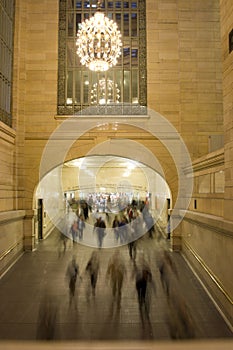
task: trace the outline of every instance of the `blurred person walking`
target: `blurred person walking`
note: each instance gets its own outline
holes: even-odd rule
[[[120,223],[117,215],[116,214],[112,223],[112,226],[114,234],[115,241],[118,243],[119,237],[119,223]]]
[[[68,280],[69,292],[69,307],[71,307],[71,305],[73,302],[76,310],[77,308],[77,297],[75,291],[76,293],[76,284],[77,278],[79,275],[79,267],[76,261],[76,259],[77,258],[73,257],[67,268],[66,274],[67,282]]]
[[[168,251],[164,250],[158,261],[158,266],[160,273],[161,282],[164,290],[164,291],[168,297],[169,296],[172,285],[178,277],[178,273],[175,265]]]
[[[108,265],[106,276],[106,277],[110,279],[111,286],[112,290],[113,301],[116,301],[118,309],[119,307],[120,309],[121,301],[122,289],[124,278],[126,273],[126,269],[122,258],[119,251],[116,251],[110,259]]]
[[[46,293],[45,294],[42,299],[40,304],[37,323],[37,339],[44,340],[51,340],[55,339],[56,324],[57,318],[57,305],[55,301],[51,296]]]
[[[194,321],[190,311],[186,302],[182,296],[181,291],[179,291],[178,285],[172,289],[172,293],[168,296],[168,312],[169,310],[168,319],[168,324],[170,335],[172,339],[191,339],[195,338],[195,331],[197,327],[194,323]]]
[[[143,321],[143,310],[145,311],[145,315],[149,320],[149,316],[151,299],[152,289],[155,293],[156,291],[155,284],[152,278],[152,273],[148,263],[145,261],[144,257],[142,257],[138,265],[135,263],[134,267],[135,281],[135,285],[137,293],[138,301],[139,308],[142,321]]]
[[[99,272],[99,268],[100,262],[99,264],[99,259],[98,255],[96,251],[93,251],[89,260],[88,261],[86,266],[85,271],[89,276],[90,280],[90,284],[89,284],[91,287],[92,295],[95,296],[96,285],[98,277]],[[89,298],[90,291],[89,293],[89,291],[90,289],[88,285],[87,294],[88,300]]]
[[[136,260],[137,246],[137,240],[133,241],[132,241],[128,243],[128,247],[130,259],[135,261]]]
[[[83,214],[80,214],[78,218],[78,233],[79,241],[82,241],[83,239],[83,232],[85,227],[85,223]]]
[[[101,215],[100,217],[98,217],[95,224],[94,225],[94,232],[98,233],[97,234],[97,241],[99,250],[101,247],[102,249],[103,241],[103,240],[105,236],[106,232],[105,233],[106,227],[105,221],[102,219]]]

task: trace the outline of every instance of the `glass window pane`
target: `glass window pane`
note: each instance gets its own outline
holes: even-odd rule
[[[84,104],[88,104],[89,100],[88,98],[89,92],[89,77],[88,72],[83,72],[83,102]]]
[[[6,95],[6,110],[9,115],[10,113],[11,99],[10,100],[11,92],[11,88],[10,83],[7,84]]]
[[[124,86],[124,102],[130,102],[130,72],[128,71],[124,71],[124,78],[123,82]]]
[[[68,71],[67,84],[67,97],[66,101],[67,105],[72,104],[73,102],[73,73],[72,71]]]
[[[121,1],[116,1],[115,6],[118,10],[119,9],[121,8]]]
[[[132,9],[136,9],[137,7],[137,1],[132,1],[131,3],[131,7]]]
[[[137,36],[137,15],[136,13],[132,13],[131,16],[131,36]]]
[[[138,49],[133,48],[131,51],[131,62],[132,66],[138,66]]]
[[[79,71],[75,71],[75,103],[79,104],[80,102],[81,104],[81,72]]]
[[[82,1],[76,1],[76,8],[79,9],[82,7]]]
[[[81,14],[77,13],[79,14],[76,14],[76,28],[75,35],[77,32],[81,27],[82,17],[81,19]]]
[[[122,26],[121,19],[122,18],[121,13],[116,13],[115,20],[119,30],[121,31]]]
[[[112,71],[108,71],[106,75],[106,102],[107,104],[114,103],[115,91],[115,86],[113,73]]]
[[[124,63],[123,61],[124,66],[128,66],[130,63],[130,48],[128,47],[124,47],[123,51],[123,55]]]
[[[123,102],[122,85],[123,87],[122,80],[123,82],[122,72],[121,70],[117,70],[115,74],[115,81],[117,85],[117,87],[119,90],[118,95],[119,93],[119,102]]]
[[[69,13],[68,18],[68,36],[73,36],[74,32],[74,17],[73,13]]]
[[[14,2],[15,1],[11,0],[0,1],[0,64],[0,108],[1,106],[0,115],[0,120],[1,120],[8,125],[11,126],[11,90],[12,86],[11,82],[12,78],[12,69],[13,47],[13,18]]]
[[[125,37],[129,36],[129,14],[125,13],[127,14],[124,14],[124,36],[127,36]]]
[[[74,63],[74,50],[73,52],[74,48],[73,41],[71,40],[70,39],[67,43],[67,67],[69,68],[73,67]]]
[[[131,77],[132,81],[132,103],[138,103],[138,71],[136,70],[132,70],[132,79]]]
[[[94,72],[92,72],[92,77],[89,88],[90,97],[90,101],[91,105],[97,105],[95,104],[99,103],[98,96],[98,74]]]

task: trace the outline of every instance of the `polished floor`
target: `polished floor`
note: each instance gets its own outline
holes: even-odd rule
[[[139,308],[135,285],[134,268],[134,263],[130,258],[127,246],[108,249],[96,249],[68,240],[66,252],[64,252],[59,232],[55,228],[53,232],[47,239],[38,243],[37,251],[31,252],[26,252],[0,280],[0,340],[32,340],[40,338],[42,333],[38,332],[41,319],[38,317],[46,294],[50,301],[50,317],[53,313],[53,329],[51,338],[57,340],[144,340],[169,340],[174,337],[176,324],[178,320],[173,306],[182,302],[186,308],[193,336],[197,339],[232,339],[232,333],[219,312],[179,252],[169,252],[178,272],[178,276],[174,281],[175,294],[169,298],[177,298],[172,302],[173,308],[163,288],[157,263],[161,252],[170,242],[147,238],[146,234],[140,241],[137,247],[136,265],[143,255],[151,267],[152,277],[155,287],[151,291],[150,311],[147,313]],[[126,270],[126,274],[123,282],[121,302],[117,304],[112,295],[110,283],[106,275],[108,262],[116,249],[120,250]],[[100,273],[97,283],[95,296],[88,294],[88,282],[85,272],[86,264],[93,250],[97,251],[100,261]],[[76,282],[76,288],[77,306],[75,303],[69,304],[69,287],[66,277],[67,266],[75,255],[82,278]]]

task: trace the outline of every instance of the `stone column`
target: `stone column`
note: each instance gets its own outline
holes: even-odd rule
[[[26,214],[24,220],[24,249],[32,251],[36,249],[36,239],[34,227],[34,210],[26,210]]]

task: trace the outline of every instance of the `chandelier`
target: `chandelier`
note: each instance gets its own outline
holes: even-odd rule
[[[100,12],[100,1],[98,1],[97,8],[97,12],[90,18],[81,23],[81,28],[78,30],[77,35],[76,45],[77,49],[77,54],[80,58],[81,64],[89,68],[90,70],[98,72],[99,71],[106,71],[117,63],[117,60],[121,53],[121,48],[122,44],[120,31],[118,29],[117,24],[105,16],[104,13]]]
[[[92,105],[97,104],[101,104],[99,105],[106,104],[115,103],[119,103],[120,95],[120,91],[117,84],[113,82],[113,81],[109,79],[105,80],[106,79],[100,79],[99,82],[94,84],[92,89],[91,92],[91,103]]]

